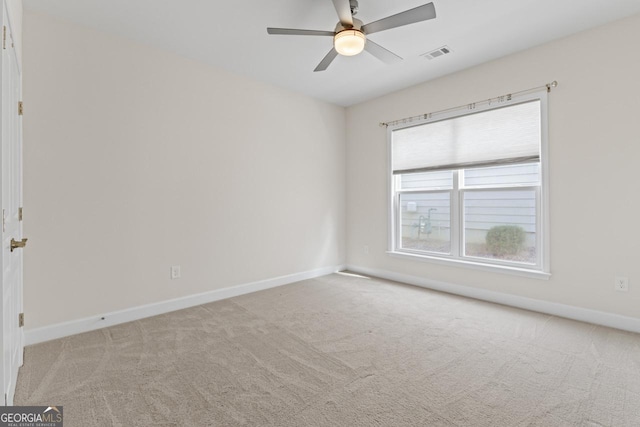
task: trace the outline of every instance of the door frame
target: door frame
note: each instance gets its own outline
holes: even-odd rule
[[[15,47],[14,26],[12,22],[7,0],[2,0],[1,24],[2,28],[2,55],[0,55],[0,82],[4,81],[4,54],[6,50],[9,55],[13,55],[17,77],[11,84],[9,91],[16,91],[16,106],[8,109],[3,108],[5,97],[13,95],[9,93],[4,93],[0,84],[0,94],[2,98],[0,105],[0,130],[3,123],[15,120],[18,155],[17,153],[18,194],[16,203],[19,207],[23,207],[23,170],[22,117],[18,110],[17,102],[22,100],[22,73],[21,64]],[[3,401],[0,397],[0,404],[12,405],[15,392],[19,367],[23,365],[24,332],[22,327],[18,326],[12,348],[7,351],[4,344],[8,341],[5,335],[4,314],[4,294],[0,302],[0,381],[5,395]],[[13,299],[12,306],[16,308],[17,313],[23,313],[23,258],[22,251],[16,254],[19,258],[16,267],[19,271],[15,273],[19,278],[16,293],[12,295]],[[12,362],[6,360],[7,355],[13,355],[17,350],[17,359],[15,369],[11,369],[9,379],[5,374],[5,364]],[[4,256],[0,256],[0,291],[5,291],[4,274],[6,266]],[[8,195],[2,194],[3,190],[2,180],[5,172],[2,168],[2,152],[0,148],[0,201],[4,201]],[[19,236],[8,236],[22,239],[22,225],[21,213],[16,225]],[[2,140],[4,132],[0,131],[0,142],[3,149],[6,141]],[[17,324],[17,319],[11,319],[10,325]],[[4,229],[0,240],[6,240]],[[7,216],[12,215],[8,211]],[[0,209],[4,209],[3,205]]]

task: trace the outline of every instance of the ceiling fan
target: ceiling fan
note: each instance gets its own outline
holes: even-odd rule
[[[281,28],[266,28],[269,35],[292,35],[329,36],[333,37],[333,47],[313,71],[325,71],[338,54],[349,56],[357,55],[365,50],[385,63],[392,63],[403,60],[399,56],[370,40],[367,36],[374,33],[435,18],[436,14],[434,4],[430,3],[363,25],[362,21],[354,18],[358,11],[358,0],[332,0],[338,15],[339,21],[334,31],[328,31]]]

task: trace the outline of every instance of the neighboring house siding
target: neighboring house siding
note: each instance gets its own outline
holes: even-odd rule
[[[535,192],[530,190],[490,191],[473,191],[465,192],[465,225],[467,236],[467,241],[484,241],[485,232],[495,226],[504,225],[513,225],[522,227],[529,237],[532,240],[536,230]]]

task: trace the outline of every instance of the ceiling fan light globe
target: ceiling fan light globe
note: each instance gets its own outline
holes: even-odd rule
[[[338,32],[334,37],[334,49],[340,54],[344,56],[353,56],[362,52],[365,46],[366,38],[362,32],[357,30],[350,29]]]

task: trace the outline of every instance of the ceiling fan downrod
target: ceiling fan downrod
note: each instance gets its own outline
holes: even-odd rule
[[[352,16],[355,16],[358,12],[359,9],[358,2],[357,0],[350,0],[350,8]]]

